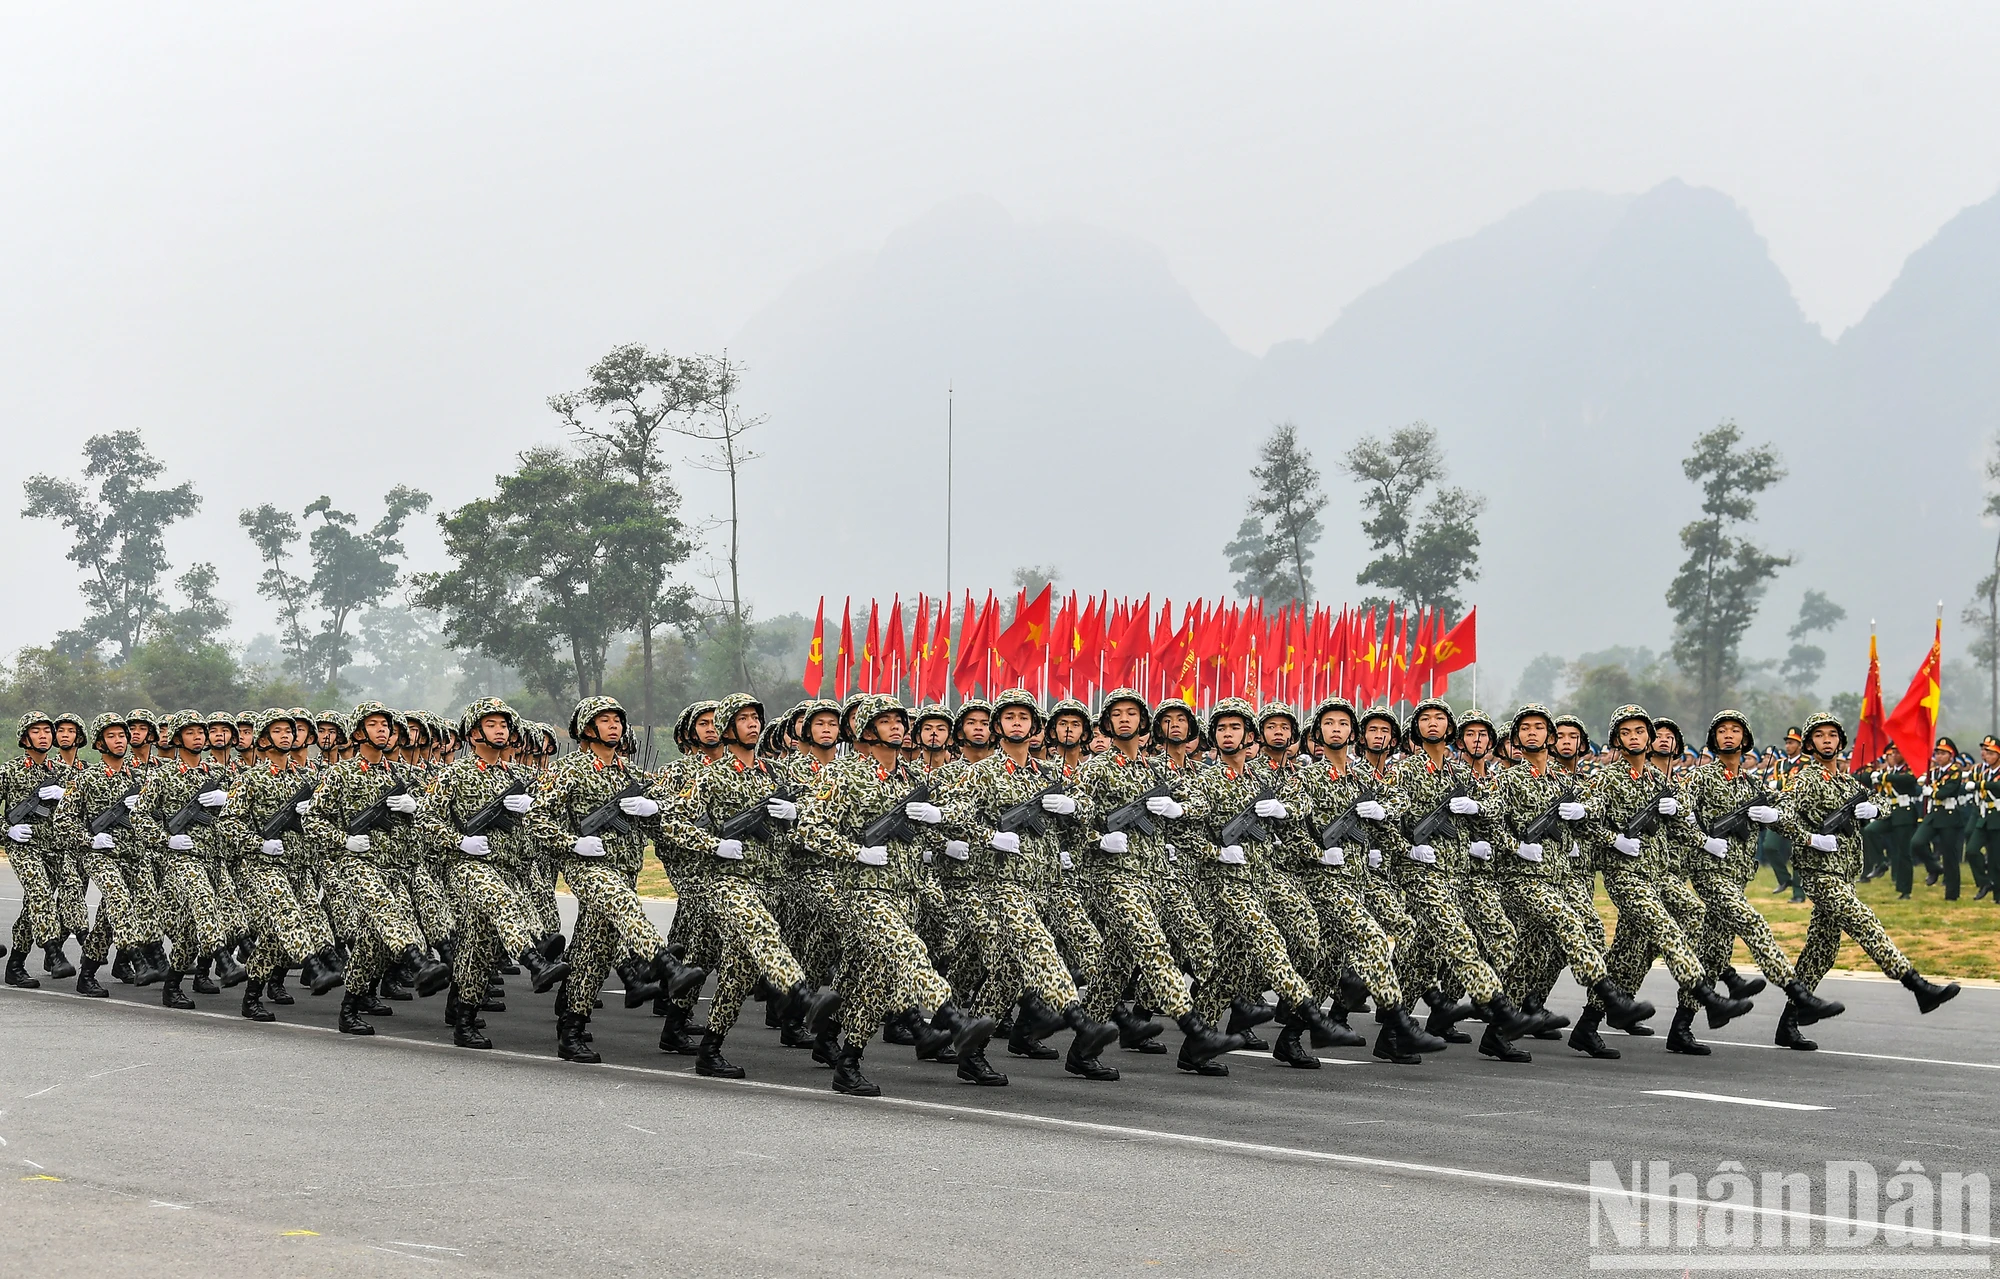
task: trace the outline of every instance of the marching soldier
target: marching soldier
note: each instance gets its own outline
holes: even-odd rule
[[[141,774],[128,763],[126,722],[113,713],[100,714],[91,726],[91,746],[99,755],[99,766],[77,768],[53,816],[55,842],[79,850],[85,875],[99,886],[99,918],[84,940],[76,986],[79,995],[109,997],[95,976],[113,945],[132,956],[131,983],[143,987],[166,977],[165,939],[144,889],[136,889],[127,882],[128,866],[145,859],[143,846],[132,830],[131,817],[140,801]]]

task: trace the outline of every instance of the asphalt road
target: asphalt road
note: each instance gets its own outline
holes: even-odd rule
[[[399,1005],[371,1040],[334,1033],[337,996],[303,997],[270,1026],[237,1018],[235,993],[197,999],[196,1014],[160,1009],[156,993],[113,984],[111,1001],[82,1000],[66,982],[0,993],[0,1196],[0,1257],[18,1274],[407,1273],[411,1267],[476,1273],[907,1274],[1232,1274],[1342,1265],[1369,1274],[1582,1273],[1591,1252],[1585,1184],[1592,1160],[1664,1160],[1704,1178],[1729,1159],[1751,1170],[1814,1170],[1831,1158],[1991,1173],[2000,1149],[2000,990],[1974,987],[1928,1018],[1897,985],[1835,978],[1823,990],[1850,1011],[1815,1030],[1823,1051],[1803,1055],[1769,1047],[1779,999],[1713,1036],[1713,1057],[1670,1056],[1661,1039],[1614,1038],[1625,1058],[1602,1063],[1541,1043],[1530,1066],[1493,1063],[1463,1047],[1400,1069],[1344,1049],[1313,1073],[1237,1055],[1228,1080],[1181,1076],[1167,1057],[1114,1053],[1122,1081],[1086,1084],[1051,1063],[992,1058],[1013,1080],[1007,1089],[970,1089],[943,1068],[878,1043],[866,1061],[884,1099],[838,1098],[804,1051],[780,1049],[753,1004],[728,1051],[751,1075],[741,1084],[693,1077],[690,1060],[657,1052],[658,1021],[611,998],[591,1024],[604,1066],[574,1066],[554,1059],[550,1003],[511,979],[507,1013],[488,1014],[494,1053],[453,1049],[438,998]],[[1645,993],[1665,1010],[1673,992],[1659,971]]]

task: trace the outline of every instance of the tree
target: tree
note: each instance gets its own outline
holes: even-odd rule
[[[1463,488],[1444,486],[1448,471],[1436,431],[1421,421],[1394,431],[1386,441],[1364,436],[1341,460],[1340,469],[1364,488],[1362,503],[1367,513],[1360,526],[1376,556],[1357,576],[1358,585],[1380,587],[1386,594],[1363,601],[1377,606],[1394,601],[1455,613],[1463,610],[1462,587],[1478,579],[1479,535],[1476,522],[1485,509],[1486,498]]]
[[[1967,647],[1969,656],[1983,668],[1987,678],[1989,702],[1988,724],[2000,730],[2000,541],[1996,541],[1992,569],[1975,585],[1973,601],[1962,610],[1961,621],[1974,629]],[[2000,435],[1990,442],[1984,473],[1986,495],[1981,515],[1987,519],[2000,519]]]
[[[695,417],[734,387],[727,364],[702,357],[676,357],[663,350],[651,353],[643,344],[629,343],[613,349],[586,372],[588,383],[582,390],[549,397],[548,405],[578,439],[655,500],[666,514],[673,517],[680,501],[668,482],[668,467],[663,454],[664,434],[688,427]],[[641,682],[643,723],[656,724],[654,637],[659,626],[683,620],[686,609],[665,607],[667,564],[662,564],[642,603],[636,625],[642,652]],[[732,467],[732,577],[734,581],[734,471]]]
[[[1524,702],[1538,702],[1546,705],[1554,702],[1557,684],[1567,672],[1568,663],[1553,654],[1544,653],[1530,660],[1524,668],[1519,680],[1517,700]]]
[[[740,468],[762,456],[744,446],[743,437],[767,419],[745,415],[733,399],[742,370],[725,354],[705,360],[711,394],[698,415],[670,425],[671,429],[689,439],[713,445],[713,450],[690,461],[690,466],[726,476],[729,497],[727,571],[729,582],[726,598],[719,591],[713,602],[727,609],[724,638],[735,658],[733,681],[739,687],[749,687],[756,636],[751,632],[741,590],[740,537]]]
[[[306,519],[318,514],[322,522],[306,539],[313,571],[308,586],[323,615],[314,651],[327,688],[338,689],[340,671],[352,658],[347,643],[348,620],[358,609],[379,602],[393,590],[400,576],[397,561],[406,551],[398,536],[410,515],[429,510],[430,495],[399,483],[384,496],[385,514],[366,532],[355,532],[356,516],[333,508],[329,497],[323,495],[304,509]]]
[[[1790,557],[1773,555],[1738,533],[1755,518],[1756,496],[1784,478],[1785,470],[1771,446],[1742,447],[1742,433],[1733,421],[1726,421],[1699,437],[1683,465],[1684,475],[1702,489],[1702,517],[1681,529],[1680,541],[1688,556],[1668,588],[1666,599],[1676,618],[1672,652],[1678,664],[1693,682],[1698,716],[1704,720],[1720,706],[1724,692],[1740,672],[1740,640],[1753,620],[1769,579],[1792,562]]]
[[[1818,646],[1801,642],[1808,634],[1830,629],[1846,618],[1846,610],[1818,590],[1807,590],[1802,600],[1798,617],[1787,633],[1793,643],[1780,669],[1781,676],[1795,694],[1803,694],[1816,685],[1824,666],[1826,652]]]
[[[578,698],[602,692],[609,646],[618,634],[638,627],[643,610],[657,616],[675,600],[656,593],[660,565],[681,562],[690,551],[679,520],[650,493],[618,473],[613,462],[597,452],[573,458],[556,448],[542,447],[522,453],[515,472],[498,477],[496,495],[472,502],[439,518],[453,569],[416,576],[411,603],[441,613],[449,642],[460,650],[474,650],[515,671],[553,701],[561,701],[568,685]]]
[[[81,626],[58,636],[58,647],[79,655],[105,642],[115,646],[119,662],[127,661],[146,638],[148,628],[166,608],[161,584],[170,566],[162,540],[168,527],[196,512],[201,502],[190,481],[168,488],[151,486],[166,470],[147,450],[138,431],[123,430],[86,439],[84,480],[98,482],[93,498],[81,483],[37,474],[25,482],[24,518],[53,520],[69,530],[74,540],[67,558],[87,572],[82,588],[87,611]]]
[[[313,641],[307,628],[310,582],[289,570],[289,558],[300,534],[296,517],[269,503],[239,512],[239,523],[249,535],[265,567],[257,587],[258,594],[275,603],[287,670],[302,681],[312,679]]]
[[[1323,530],[1319,517],[1328,503],[1309,452],[1300,444],[1295,423],[1278,423],[1260,448],[1258,462],[1250,470],[1255,486],[1235,539],[1224,547],[1232,570],[1239,575],[1237,589],[1244,597],[1304,603],[1312,599],[1310,565]]]

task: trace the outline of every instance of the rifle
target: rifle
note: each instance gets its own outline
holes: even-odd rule
[[[395,785],[387,790],[371,805],[349,820],[346,826],[346,833],[352,836],[367,835],[377,828],[386,824],[394,817],[400,816],[387,807],[387,800],[391,797],[408,793],[407,783],[399,778]]]
[[[910,803],[930,803],[932,796],[927,782],[918,782],[910,792],[863,828],[857,840],[863,847],[885,847],[896,841],[909,839],[915,832],[905,810]]]
[[[204,827],[212,825],[216,819],[215,811],[199,803],[198,792],[195,796],[191,796],[183,806],[166,820],[165,827],[170,835],[184,835],[194,826]]]
[[[1002,812],[996,823],[996,830],[1002,832],[1017,832],[1024,829],[1039,837],[1046,833],[1051,815],[1042,807],[1041,801],[1044,796],[1066,792],[1063,781],[1058,780],[1034,795]]]
[[[307,781],[284,802],[262,826],[258,832],[261,840],[279,839],[288,831],[303,833],[302,818],[298,811],[298,805],[309,801],[315,793],[318,781]]]
[[[798,797],[788,788],[779,788],[766,798],[755,801],[723,820],[719,827],[719,833],[722,838],[740,840],[760,834],[769,823],[780,820],[769,815],[768,804],[773,799],[792,801]]]
[[[38,785],[36,791],[6,810],[5,821],[8,826],[34,823],[47,820],[53,816],[54,810],[53,804],[40,798]]]
[[[1342,847],[1349,839],[1358,835],[1363,821],[1358,812],[1360,803],[1376,799],[1372,787],[1365,778],[1361,778],[1359,798],[1341,816],[1321,829],[1318,835],[1318,841],[1321,849],[1332,849]]]
[[[603,804],[592,810],[576,823],[579,836],[595,836],[608,829],[619,835],[629,837],[634,833],[631,822],[619,806],[622,799],[643,797],[648,786],[642,781],[635,778],[622,789],[608,798]]]
[[[127,792],[89,822],[87,828],[91,835],[107,834],[114,829],[129,827],[130,811],[125,802],[141,792],[141,783],[134,782]]]
[[[1147,807],[1147,801],[1154,798],[1173,798],[1173,788],[1170,781],[1160,780],[1151,788],[1130,801],[1107,812],[1102,823],[1105,832],[1114,833],[1137,829],[1142,835],[1152,836],[1160,833],[1159,823]]]
[[[1659,783],[1653,798],[1642,806],[1625,824],[1621,832],[1627,838],[1642,839],[1655,833],[1659,828],[1661,816],[1658,810],[1658,799],[1672,796],[1671,786],[1664,780]]]
[[[1222,847],[1241,846],[1246,840],[1262,844],[1271,844],[1275,842],[1274,836],[1255,812],[1257,804],[1267,799],[1275,799],[1276,795],[1266,782],[1252,801],[1218,831],[1218,845]]]
[[[1566,779],[1562,784],[1561,792],[1553,803],[1529,822],[1519,833],[1519,840],[1524,843],[1541,844],[1550,836],[1556,833],[1561,824],[1560,808],[1563,804],[1575,802],[1574,790]]]
[[[507,797],[527,794],[527,783],[516,777],[509,787],[463,820],[454,819],[460,833],[465,836],[482,835],[493,829],[509,829],[519,824],[522,816],[507,809],[504,802]]]
[[[1445,833],[1456,829],[1456,815],[1452,813],[1450,806],[1451,800],[1465,797],[1464,782],[1454,781],[1450,792],[1444,800],[1425,815],[1411,831],[1411,841],[1413,845],[1429,845]]]
[[[1750,829],[1749,808],[1761,806],[1775,806],[1778,801],[1776,796],[1767,792],[1757,796],[1748,802],[1727,812],[1712,825],[1704,827],[1704,833],[1709,837],[1727,839],[1747,833]]]
[[[1857,788],[1856,792],[1840,807],[1836,809],[1820,822],[1817,833],[1837,836],[1847,833],[1852,826],[1855,818],[1855,809],[1860,804],[1869,800],[1870,792],[1864,788]]]

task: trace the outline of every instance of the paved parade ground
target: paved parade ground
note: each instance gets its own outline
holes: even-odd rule
[[[1533,1065],[1499,1065],[1463,1046],[1404,1069],[1343,1049],[1313,1073],[1238,1054],[1228,1080],[1186,1077],[1166,1057],[1107,1052],[1126,1077],[1097,1085],[992,1051],[1011,1086],[979,1090],[879,1042],[866,1059],[884,1099],[838,1098],[805,1051],[780,1049],[754,1004],[728,1045],[747,1082],[697,1079],[690,1059],[657,1052],[658,1021],[616,999],[590,1023],[605,1064],[576,1067],[555,1059],[551,1002],[510,979],[507,1012],[488,1016],[496,1052],[453,1049],[439,998],[400,1004],[371,1040],[335,1034],[336,997],[303,997],[268,1026],[235,1017],[236,992],[199,998],[195,1014],[161,1009],[156,991],[111,984],[110,1001],[81,999],[67,982],[0,992],[1,1251],[8,1273],[33,1276],[267,1274],[1286,1274],[1341,1267],[1360,1274],[1583,1273],[1590,1264],[1588,1179],[1592,1160],[1664,1160],[1705,1180],[1726,1160],[1749,1170],[1817,1170],[1829,1159],[1989,1173],[2000,1150],[2000,990],[1979,986],[1922,1020],[1905,990],[1882,980],[1831,978],[1822,992],[1849,1005],[1847,1015],[1815,1029],[1823,1051],[1802,1055],[1769,1047],[1781,999],[1767,992],[1755,1014],[1713,1034],[1710,1058],[1669,1056],[1662,1038],[1610,1036],[1624,1060],[1590,1062],[1558,1043],[1533,1043]],[[1987,1253],[1926,1248],[1924,1257],[1986,1272]],[[1665,1011],[1672,985],[1659,969],[1643,992]]]

